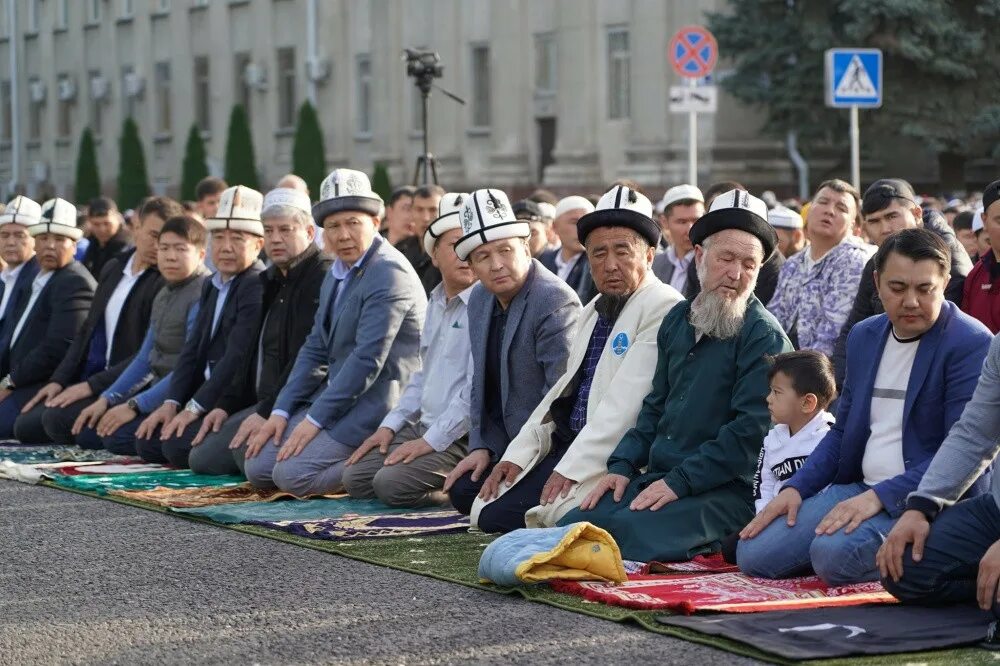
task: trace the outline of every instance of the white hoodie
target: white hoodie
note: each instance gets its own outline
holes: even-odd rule
[[[797,433],[792,437],[786,424],[776,424],[766,436],[758,459],[754,480],[755,510],[759,513],[777,494],[788,480],[802,467],[808,457],[830,429],[836,419],[829,412],[821,411]]]

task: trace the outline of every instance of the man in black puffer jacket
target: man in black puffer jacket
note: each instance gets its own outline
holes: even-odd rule
[[[862,200],[862,213],[866,230],[872,242],[880,246],[889,235],[906,228],[923,227],[936,233],[945,241],[951,252],[951,266],[950,279],[945,290],[946,299],[961,306],[965,278],[972,269],[972,263],[965,249],[944,217],[938,211],[931,209],[921,210],[912,186],[902,179],[883,179],[875,182],[866,190]],[[874,281],[874,257],[865,267],[851,313],[844,325],[836,343],[833,359],[838,392],[843,385],[846,363],[846,344],[848,333],[857,322],[884,312],[884,308],[879,298]]]

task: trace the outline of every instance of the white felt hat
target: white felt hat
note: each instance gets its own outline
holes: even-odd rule
[[[689,232],[689,238],[694,245],[700,245],[711,235],[727,229],[734,229],[744,231],[753,235],[759,239],[763,248],[765,261],[771,256],[778,244],[777,234],[768,222],[768,209],[764,201],[741,189],[733,189],[717,196],[713,201],[709,211],[692,226]]]
[[[456,252],[460,259],[465,261],[473,250],[486,243],[511,238],[530,238],[530,226],[528,222],[517,220],[507,196],[503,191],[494,189],[482,189],[474,192],[463,201],[460,216],[460,220],[464,235],[455,246]]]
[[[320,188],[320,201],[311,208],[316,224],[321,226],[325,218],[337,212],[350,211],[362,212],[380,218],[384,212],[384,206],[382,198],[372,190],[368,176],[362,172],[350,169],[341,168],[333,171],[323,181]]]
[[[595,229],[601,227],[627,227],[638,233],[649,242],[652,247],[659,243],[661,232],[659,224],[652,219],[653,211],[651,202],[642,194],[623,185],[616,185],[601,197],[594,211],[581,217],[577,223],[578,236],[581,243],[586,244],[587,237]]]
[[[448,231],[462,228],[460,217],[462,205],[470,195],[466,193],[447,193],[440,199],[438,216],[428,227],[423,238],[424,249],[428,256],[432,254],[437,240]]]
[[[261,211],[262,217],[265,216],[269,208],[281,206],[282,207],[291,207],[302,211],[311,215],[311,202],[307,193],[300,190],[289,188],[275,188],[268,192],[264,197]]]
[[[264,233],[261,217],[263,195],[259,192],[245,186],[237,185],[224,190],[220,196],[219,205],[215,216],[206,219],[206,227],[209,232],[219,231],[229,229],[253,234],[262,237]]]
[[[984,214],[984,208],[981,205],[974,210],[971,226],[971,230],[975,233],[984,230],[984,222],[983,218]]]
[[[576,195],[572,195],[561,199],[556,206],[555,215],[555,219],[566,213],[573,210],[583,210],[585,214],[595,211],[594,205],[584,197]]]
[[[767,218],[772,227],[784,229],[800,230],[804,227],[801,215],[793,210],[779,204],[770,210]]]
[[[661,213],[669,206],[679,201],[690,200],[704,203],[704,198],[703,194],[699,188],[693,185],[687,184],[682,184],[673,187],[667,190],[657,205],[657,210]]]
[[[18,224],[26,227],[40,223],[41,217],[41,206],[36,202],[24,196],[19,195],[13,198],[6,206],[2,214],[0,214],[0,226],[8,224]]]
[[[65,236],[75,241],[80,239],[83,235],[83,230],[77,226],[77,210],[73,204],[61,198],[47,200],[41,207],[39,222],[27,228],[28,233],[33,236],[49,233]]]
[[[550,221],[557,217],[557,207],[549,203],[543,202],[536,202],[542,214],[542,217],[547,219]]]

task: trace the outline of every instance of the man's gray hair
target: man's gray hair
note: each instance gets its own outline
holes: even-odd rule
[[[304,211],[300,208],[284,204],[272,204],[262,211],[261,216],[262,220],[269,218],[287,218],[299,223],[306,227],[313,225],[313,219],[311,214]]]

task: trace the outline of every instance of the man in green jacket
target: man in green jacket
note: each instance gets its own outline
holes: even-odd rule
[[[658,334],[659,354],[651,392],[646,397],[634,428],[627,432],[607,461],[608,473],[577,509],[564,516],[559,525],[587,521],[611,532],[626,559],[678,561],[717,549],[720,538],[739,529],[753,517],[752,475],[770,421],[767,405],[769,356],[793,350],[779,323],[753,295],[759,269],[777,246],[777,236],[767,221],[767,207],[762,201],[737,188],[719,196],[690,231],[702,291],[692,302],[677,304],[664,319]]]

